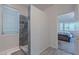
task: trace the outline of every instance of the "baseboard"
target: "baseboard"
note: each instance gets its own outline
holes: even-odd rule
[[[41,51],[40,55],[41,55],[48,49],[52,47],[49,47],[47,48],[42,51]]]
[[[48,48],[44,50],[39,54],[41,55],[45,55],[49,53],[49,51],[53,49],[53,50],[57,50],[57,48],[48,47]]]

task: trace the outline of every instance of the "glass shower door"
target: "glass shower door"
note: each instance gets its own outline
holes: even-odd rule
[[[20,36],[19,41],[19,46],[22,51],[26,54],[28,54],[28,18],[22,15],[20,15],[20,31],[19,38]]]

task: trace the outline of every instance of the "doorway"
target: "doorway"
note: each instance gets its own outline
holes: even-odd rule
[[[59,20],[58,25],[58,48],[62,50],[71,54],[76,54],[76,44],[77,36],[77,32],[79,29],[79,22],[76,21],[75,17],[75,13],[73,12],[68,12],[70,13],[63,14],[58,16],[58,22]]]

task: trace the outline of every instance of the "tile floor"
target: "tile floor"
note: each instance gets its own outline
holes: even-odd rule
[[[79,40],[74,38],[72,38],[70,42],[60,41],[58,41],[58,48],[62,50],[71,54],[78,55],[79,55]]]

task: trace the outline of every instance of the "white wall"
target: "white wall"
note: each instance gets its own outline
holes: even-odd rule
[[[79,21],[79,5],[75,5],[75,11],[74,9],[75,13],[75,18],[77,21],[78,23]],[[76,32],[75,33],[78,40],[79,38],[79,30]]]
[[[18,34],[14,34],[6,35],[0,35],[0,51],[4,51],[8,49],[19,47],[19,32]],[[13,8],[17,8],[15,9],[17,10],[23,15],[28,16],[28,12],[26,7],[22,5],[7,5]],[[1,16],[1,13],[0,15]],[[1,17],[0,18],[1,20]],[[0,28],[1,28],[1,27],[0,26]]]
[[[30,22],[31,26],[31,54],[34,55],[34,54],[37,55],[39,54],[44,50],[50,46],[50,43],[48,37],[48,19],[45,17],[47,17],[46,14],[37,8],[33,6],[31,6],[31,18]]]
[[[57,31],[57,16],[56,12],[57,12],[55,8],[55,6],[53,6],[45,10],[46,15],[47,13],[48,19],[48,25],[49,29],[48,27],[49,31],[49,35],[48,33],[50,41],[50,46],[54,48],[58,48],[58,44]]]

